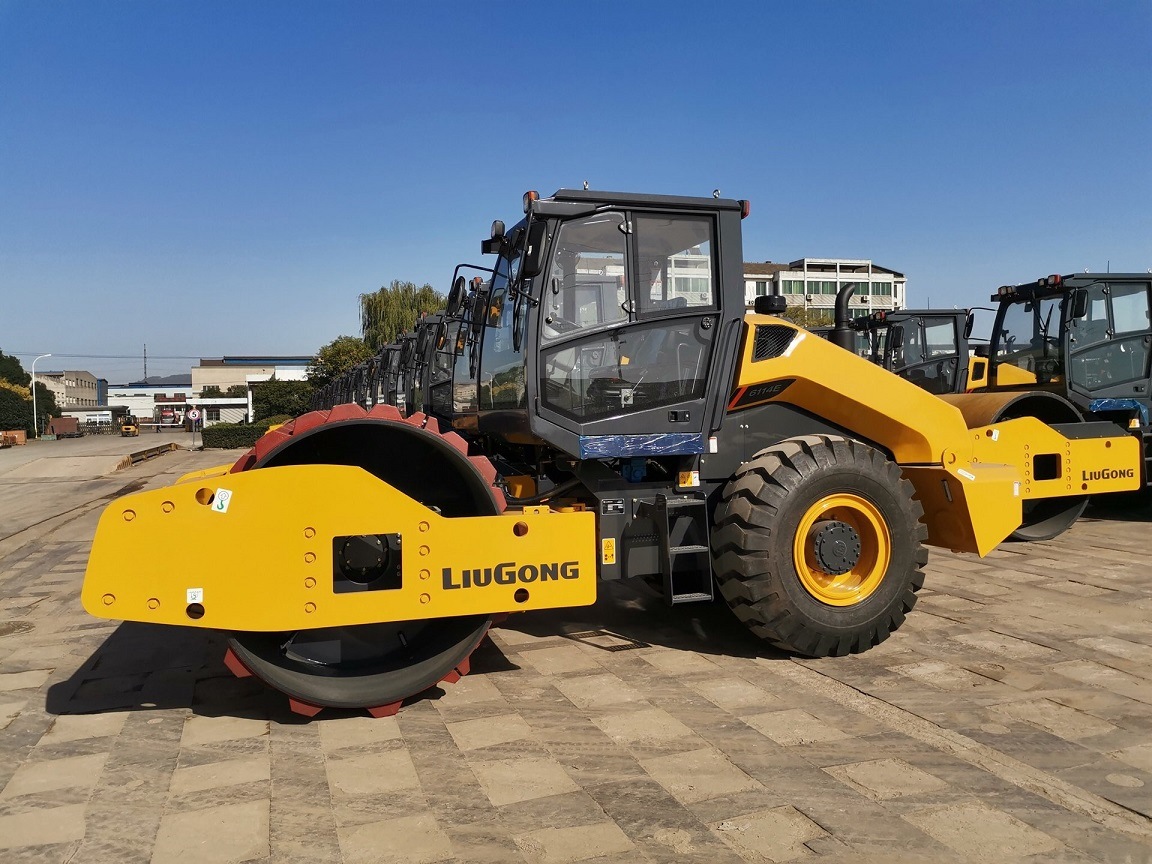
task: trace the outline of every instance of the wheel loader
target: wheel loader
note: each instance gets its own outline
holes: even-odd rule
[[[529,191],[518,223],[494,222],[481,251],[494,257],[480,283],[454,278],[446,310],[422,345],[413,333],[400,377],[429,369],[426,384],[396,386],[394,402],[328,404],[268,433],[234,464],[188,474],[172,486],[122,497],[107,507],[97,530],[83,588],[85,609],[101,617],[230,631],[226,665],[287,694],[294,709],[310,716],[327,707],[366,709],[375,716],[394,713],[405,699],[468,672],[470,655],[494,623],[514,612],[592,604],[599,580],[644,579],[659,585],[669,605],[710,601],[718,591],[740,622],[768,644],[814,658],[869,651],[899,628],[915,604],[929,545],[985,555],[1020,525],[1024,501],[1134,488],[1140,481],[1140,443],[1113,423],[1048,424],[1032,416],[972,425],[962,409],[776,316],[770,297],[751,313],[744,312],[741,225],[751,206],[740,200],[564,190],[545,199]],[[119,565],[126,548],[145,553],[192,542],[213,549],[218,565],[189,574],[126,572]]]

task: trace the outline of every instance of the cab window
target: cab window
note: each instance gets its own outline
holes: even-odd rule
[[[639,214],[635,219],[638,270],[636,283],[639,287],[637,300],[640,313],[660,313],[684,308],[715,307],[716,281],[714,272],[712,219],[706,217],[661,215],[653,216]]]
[[[594,329],[627,320],[627,293],[625,260],[626,250],[625,217],[622,213],[606,212],[565,223],[560,228],[542,295],[542,341],[546,343],[562,339],[576,332]]]

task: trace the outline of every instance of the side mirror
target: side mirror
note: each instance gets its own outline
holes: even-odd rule
[[[754,313],[764,315],[781,315],[786,311],[787,305],[787,301],[785,297],[781,295],[764,295],[755,297],[754,304]]]
[[[466,282],[465,277],[461,275],[455,279],[448,295],[446,306],[446,314],[450,317],[458,317],[463,305],[466,289]]]
[[[522,253],[521,274],[528,279],[539,275],[544,268],[545,245],[547,225],[543,220],[531,223]]]
[[[963,331],[964,340],[968,340],[971,336],[974,325],[974,313],[969,312],[966,319]]]
[[[1083,289],[1078,289],[1072,294],[1071,302],[1070,319],[1080,319],[1085,317],[1088,311],[1088,292]]]

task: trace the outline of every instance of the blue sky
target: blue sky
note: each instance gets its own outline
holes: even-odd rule
[[[907,273],[912,305],[965,306],[983,303],[998,284],[1081,270],[1144,271],[1152,257],[1152,2],[1129,2],[603,2],[515,4],[339,2],[133,2],[0,0],[0,351],[58,354],[37,368],[86,368],[115,382],[141,376],[139,359],[62,358],[63,354],[138,356],[147,343],[151,375],[187,371],[192,361],[167,357],[310,352],[342,333],[358,333],[358,295],[400,278],[446,290],[455,262],[476,260],[492,218],[518,219],[522,192],[592,184],[591,188],[749,198],[754,208],[744,227],[745,261],[858,256]]]

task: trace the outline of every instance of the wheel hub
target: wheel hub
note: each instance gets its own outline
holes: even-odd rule
[[[853,492],[837,492],[819,498],[810,505],[797,526],[793,541],[793,561],[802,586],[815,600],[833,606],[851,606],[865,601],[883,581],[892,554],[892,539],[883,515],[876,505],[868,499]]]
[[[860,535],[847,523],[835,520],[820,523],[814,539],[814,549],[818,566],[828,575],[841,575],[848,572],[859,562],[861,551]]]

